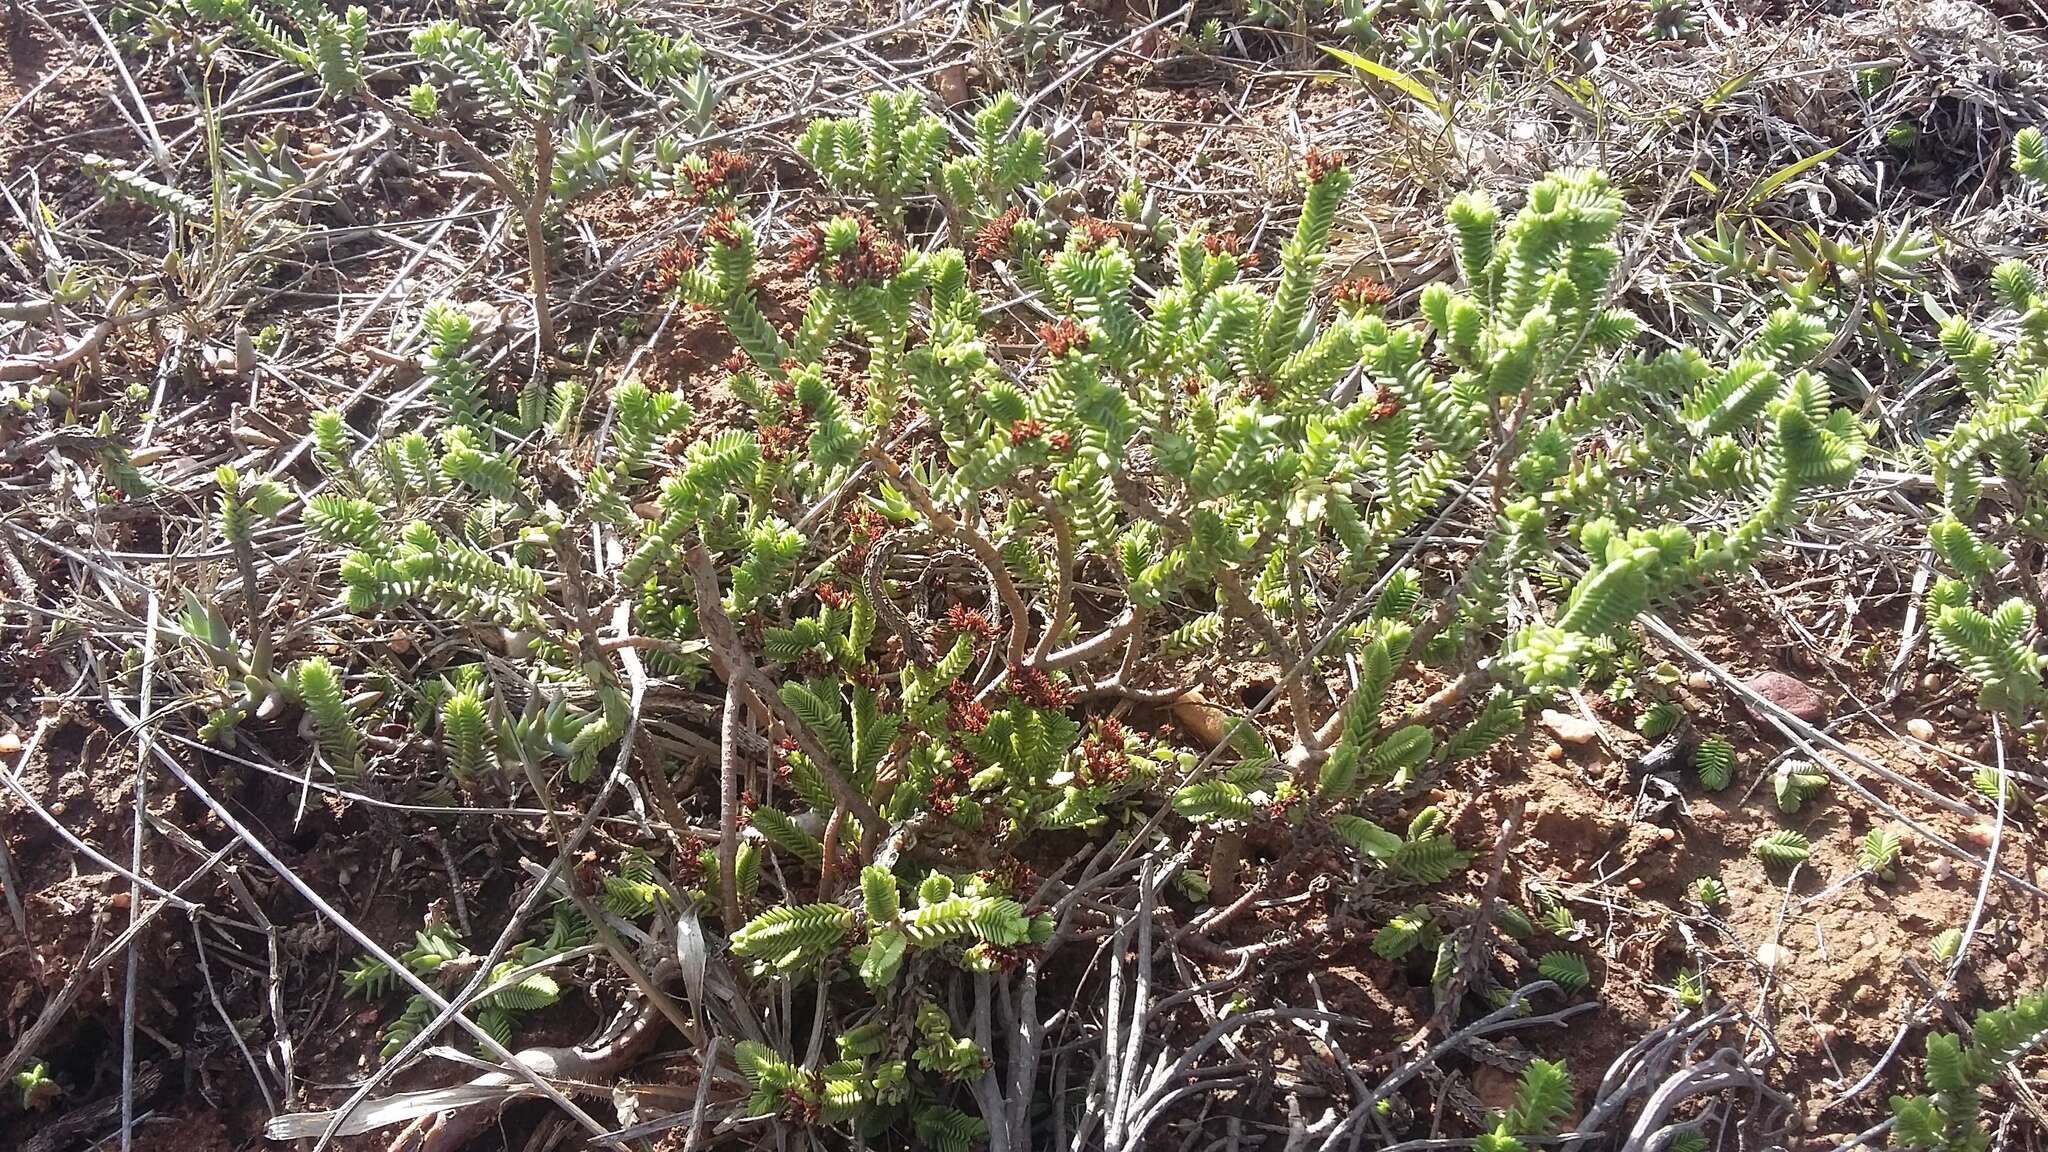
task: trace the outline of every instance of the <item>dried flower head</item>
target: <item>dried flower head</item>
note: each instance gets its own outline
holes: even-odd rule
[[[1071,351],[1087,347],[1089,337],[1087,330],[1070,318],[1063,318],[1056,322],[1042,323],[1038,326],[1037,333],[1047,346],[1048,355],[1056,359],[1063,357]]]
[[[990,261],[1008,250],[1013,231],[1022,218],[1022,208],[1014,205],[1004,212],[982,224],[976,231],[974,237],[974,250],[976,258],[983,261]]]
[[[1343,171],[1345,164],[1345,156],[1340,152],[1310,148],[1304,158],[1304,169],[1309,184],[1319,183],[1331,175]]]
[[[1341,304],[1356,308],[1366,308],[1375,309],[1383,307],[1392,300],[1392,290],[1386,285],[1367,277],[1353,277],[1340,282],[1335,291],[1335,298]]]

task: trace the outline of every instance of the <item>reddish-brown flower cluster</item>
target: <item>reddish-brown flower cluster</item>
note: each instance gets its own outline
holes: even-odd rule
[[[1241,387],[1241,393],[1248,399],[1255,399],[1266,402],[1272,402],[1277,396],[1277,387],[1271,380],[1263,379],[1253,379],[1245,382]]]
[[[814,593],[819,602],[831,608],[845,608],[855,599],[850,591],[843,590],[830,583],[820,583]]]
[[[742,242],[739,217],[736,210],[730,206],[723,206],[716,210],[704,226],[703,234],[712,243],[726,247],[738,247]]]
[[[1367,277],[1353,277],[1340,282],[1335,291],[1335,298],[1339,303],[1364,308],[1383,308],[1392,298],[1392,290],[1386,285]]]
[[[1376,394],[1372,418],[1376,421],[1387,419],[1399,412],[1401,405],[1389,386],[1381,385]]]
[[[757,435],[762,457],[770,462],[783,460],[799,449],[803,431],[793,425],[777,423],[760,426]]]
[[[1082,743],[1082,779],[1092,786],[1112,786],[1125,780],[1129,773],[1128,759],[1124,749],[1126,737],[1123,725],[1112,717],[1098,722],[1095,732]]]
[[[707,155],[704,167],[690,169],[687,173],[696,200],[700,201],[717,193],[739,191],[753,167],[753,160],[743,155],[718,148]]]
[[[1240,253],[1242,246],[1242,238],[1233,230],[1211,233],[1206,233],[1202,238],[1205,250],[1212,255]]]
[[[1334,173],[1342,171],[1345,165],[1345,156],[1339,151],[1326,151],[1310,148],[1304,158],[1304,168],[1309,183],[1318,183]]]
[[[785,268],[793,275],[801,276],[809,273],[821,260],[824,252],[822,227],[815,226],[796,233],[789,238],[786,244],[784,255]]]
[[[947,703],[947,726],[952,729],[972,733],[978,733],[985,729],[990,720],[989,710],[974,698],[974,691],[957,679],[944,690]]]
[[[966,787],[976,768],[974,761],[965,751],[955,751],[949,770],[934,777],[928,793],[928,806],[934,814],[943,818],[950,818],[958,809],[958,796]]]
[[[1075,239],[1077,249],[1086,252],[1092,252],[1104,247],[1117,240],[1121,234],[1119,228],[1111,222],[1090,216],[1079,219],[1072,226],[1072,235]]]
[[[1041,421],[1030,418],[1020,418],[1012,423],[1008,431],[1008,437],[1011,445],[1020,445],[1039,439],[1044,433],[1044,426]]]
[[[976,877],[987,887],[1016,895],[1020,899],[1037,888],[1037,876],[1028,863],[1016,857],[1009,857],[994,866],[976,873]],[[1024,912],[1028,915],[1034,914],[1036,909],[1027,907]]]
[[[694,267],[697,261],[697,252],[688,244],[680,240],[673,240],[666,244],[656,253],[646,284],[648,293],[658,295],[673,291],[677,288],[685,272]]]
[[[887,529],[886,521],[879,511],[863,503],[850,504],[841,515],[842,522],[848,530],[849,538],[844,571],[858,572],[865,563],[869,550]]]
[[[801,1088],[793,1086],[785,1090],[781,1115],[784,1120],[807,1127],[817,1124],[822,1116],[823,1076],[816,1076],[818,1082],[808,1096]]]
[[[1068,352],[1086,347],[1089,339],[1088,332],[1071,318],[1063,318],[1056,322],[1042,323],[1037,327],[1037,334],[1046,345],[1048,354],[1055,359],[1065,356]]]
[[[1072,702],[1072,693],[1066,688],[1054,682],[1046,672],[1041,669],[1014,664],[1009,667],[1009,683],[1013,694],[1028,705],[1044,708],[1064,708]]]
[[[1013,231],[1022,218],[1022,207],[1013,205],[1003,213],[982,224],[976,231],[974,237],[974,250],[976,258],[982,261],[992,260],[1008,251]]]
[[[903,249],[876,229],[871,221],[864,219],[860,222],[858,237],[852,250],[840,256],[834,267],[826,269],[827,276],[842,285],[880,282],[895,276],[902,266]]]
[[[1065,431],[1055,431],[1048,436],[1047,441],[1049,445],[1054,451],[1063,453],[1069,451],[1072,439],[1071,434]]]
[[[737,374],[745,371],[752,366],[751,357],[741,348],[736,348],[719,365],[720,369],[730,374]]]
[[[985,611],[954,604],[948,606],[939,631],[955,635],[966,634],[975,636],[984,641],[992,640],[997,635],[997,629]]]
[[[816,225],[790,238],[785,255],[786,266],[794,274],[802,275],[817,267],[827,282],[843,286],[887,280],[902,268],[903,248],[877,230],[869,219],[860,221],[856,242],[851,249],[827,260],[824,224]]]

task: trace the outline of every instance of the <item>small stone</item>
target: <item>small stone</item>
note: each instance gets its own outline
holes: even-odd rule
[[[1757,962],[1768,970],[1774,970],[1783,962],[1790,958],[1790,951],[1779,944],[1767,942],[1758,948],[1756,955]]]
[[[1930,870],[1932,875],[1937,882],[1945,883],[1954,877],[1954,866],[1947,856],[1940,856],[1935,858]]]
[[[11,732],[0,732],[0,754],[13,754],[22,751],[23,744],[19,734]]]
[[[252,447],[275,447],[279,443],[277,439],[260,429],[248,424],[235,425],[231,430],[231,437],[239,444]]]
[[[1212,747],[1222,744],[1229,713],[1209,701],[1197,690],[1188,692],[1173,704],[1171,712],[1174,720],[1200,743]]]
[[[1657,838],[1660,843],[1668,844],[1674,842],[1677,837],[1677,833],[1675,829],[1668,827],[1659,827],[1656,834]]]
[[[1703,692],[1709,690],[1714,684],[1713,678],[1706,672],[1697,670],[1687,674],[1684,681],[1687,688],[1697,692]]]
[[[1776,671],[1769,671],[1753,677],[1744,683],[1747,688],[1779,708],[1808,723],[1818,723],[1826,718],[1829,703],[1817,690],[1798,678]],[[1751,708],[1751,715],[1760,722],[1769,722],[1762,710]]]
[[[1876,938],[1873,933],[1866,932],[1859,935],[1859,946],[1867,950],[1876,947]]]
[[[1563,747],[1555,742],[1546,742],[1543,752],[1544,759],[1553,762],[1561,762],[1565,756]]]
[[[1909,735],[1923,743],[1932,742],[1936,735],[1935,726],[1929,721],[1923,718],[1916,717],[1907,721],[1906,728]]]
[[[1544,710],[1540,716],[1540,721],[1562,744],[1581,745],[1591,743],[1600,737],[1599,726],[1581,717],[1554,710]]]
[[[1928,673],[1923,675],[1920,681],[1921,688],[1925,691],[1931,692],[1938,691],[1941,687],[1941,679],[1935,673]]]
[[[1632,892],[1640,892],[1646,886],[1643,877],[1637,876],[1628,878],[1626,885],[1627,889]]]

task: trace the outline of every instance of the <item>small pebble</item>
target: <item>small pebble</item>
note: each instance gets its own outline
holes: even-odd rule
[[[1591,743],[1599,738],[1600,731],[1598,726],[1578,716],[1554,710],[1544,710],[1540,716],[1540,721],[1562,744],[1581,745]]]
[[[1768,671],[1746,681],[1746,687],[1778,708],[1808,723],[1817,723],[1826,718],[1829,703],[1822,694],[1804,681],[1781,672]],[[1751,713],[1760,723],[1767,722],[1765,714],[1760,709],[1750,708]]]
[[[1873,933],[1865,932],[1859,938],[1859,945],[1866,950],[1876,946],[1876,939]]]
[[[1685,676],[1685,683],[1688,688],[1695,691],[1705,691],[1713,687],[1713,678],[1704,671],[1693,671]]]
[[[1657,831],[1657,839],[1662,843],[1668,844],[1674,841],[1677,837],[1676,830],[1668,827],[1660,827]]]
[[[1937,882],[1945,883],[1954,877],[1954,866],[1947,856],[1941,856],[1936,858],[1931,868],[1931,873]]]
[[[21,739],[18,734],[11,732],[0,733],[0,754],[11,754],[21,752],[23,745]]]
[[[1923,718],[1917,717],[1907,720],[1906,727],[1908,734],[1917,740],[1924,742],[1932,742],[1936,735],[1936,729],[1931,722]]]
[[[1790,957],[1789,951],[1781,945],[1767,942],[1759,947],[1756,954],[1756,959],[1758,963],[1768,970],[1773,970]]]
[[[1171,714],[1174,720],[1200,743],[1213,748],[1222,742],[1230,715],[1227,711],[1210,702],[1196,689],[1184,695],[1172,705]]]
[[[1550,742],[1545,745],[1543,752],[1545,759],[1554,762],[1562,761],[1565,755],[1564,750],[1560,745],[1554,742]]]
[[[1931,692],[1938,691],[1941,686],[1941,678],[1932,673],[1927,673],[1920,679],[1920,685],[1923,690]]]
[[[1627,889],[1632,892],[1640,892],[1645,886],[1645,880],[1641,877],[1630,877],[1626,883]]]

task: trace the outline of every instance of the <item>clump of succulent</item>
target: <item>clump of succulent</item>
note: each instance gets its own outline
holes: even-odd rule
[[[484,987],[471,1003],[473,1020],[501,1045],[509,1046],[521,1016],[553,1004],[561,994],[560,984],[545,969],[560,955],[589,942],[590,926],[570,908],[556,911],[548,937],[515,945],[491,971]],[[400,958],[407,970],[449,993],[476,974],[486,958],[472,951],[452,924],[432,916]],[[389,1061],[438,1015],[435,1005],[423,995],[410,995],[402,1011],[383,1025],[381,1057]],[[372,1001],[380,1001],[401,984],[397,973],[374,957],[364,957],[342,974],[345,992]]]
[[[1013,0],[1007,4],[994,4],[988,10],[988,29],[996,51],[1005,64],[1026,76],[1035,75],[1064,56],[1063,8],[1056,4],[1041,4],[1036,0]]]
[[[1455,1013],[1464,994],[1505,1006],[1522,980],[1581,997],[1594,971],[1569,945],[1496,954],[1477,904],[1445,892],[1488,848],[1463,811],[1427,795],[1525,730],[1524,716],[1583,684],[1642,673],[1631,632],[1638,615],[1753,566],[1813,496],[1850,478],[1866,431],[1808,366],[1833,337],[1810,300],[1792,300],[1724,351],[1653,342],[1621,301],[1629,211],[1601,172],[1556,171],[1506,205],[1476,191],[1453,199],[1440,225],[1455,269],[1398,309],[1385,285],[1329,276],[1334,233],[1356,190],[1344,158],[1316,150],[1299,157],[1265,271],[1234,235],[1161,211],[1135,181],[1104,220],[1042,195],[1050,146],[1021,99],[1000,93],[965,119],[962,144],[917,93],[876,94],[852,115],[815,119],[792,140],[832,208],[800,226],[754,209],[741,156],[682,149],[701,128],[702,53],[608,9],[518,0],[504,37],[455,19],[426,24],[375,87],[363,82],[352,16],[296,11],[289,40],[248,9],[217,11],[239,51],[266,52],[486,171],[531,249],[527,305],[545,328],[550,233],[568,203],[607,188],[669,188],[686,236],[646,257],[648,294],[711,324],[731,354],[687,389],[576,372],[546,353],[509,349],[497,304],[461,294],[410,304],[386,334],[417,390],[403,425],[370,427],[345,406],[311,413],[290,469],[216,473],[218,573],[237,595],[186,604],[165,658],[192,676],[209,740],[288,741],[312,786],[400,805],[477,795],[561,814],[598,796],[634,798],[614,868],[576,870],[573,912],[498,960],[434,914],[395,967],[370,959],[347,971],[346,988],[379,1004],[402,983],[450,993],[482,974],[473,1020],[497,1044],[563,993],[569,952],[672,957],[691,928],[713,940],[729,993],[784,1024],[790,1002],[813,1015],[728,1047],[750,1114],[806,1139],[1022,1147],[1031,1141],[1039,1049],[993,1034],[973,997],[1024,988],[1097,914],[1028,867],[1052,838],[1172,860],[1158,882],[1227,906],[1254,872],[1308,855],[1351,876],[1347,898],[1380,955],[1414,968]],[[1119,701],[1172,702],[1192,655],[1223,649],[1294,672],[1210,740],[1141,729]],[[1486,11],[1478,50],[1532,64],[1569,50],[1571,18],[1532,3]],[[1506,1152],[1548,1137],[1571,1097],[1561,1068],[1538,1061],[1484,1146]],[[137,167],[106,166],[107,189],[195,224],[217,205]],[[1471,50],[1470,4],[1423,0],[1417,59]],[[1584,936],[1560,896],[1498,917],[1505,934]],[[434,1001],[391,1003],[386,1058],[423,1043]],[[661,96],[659,131],[594,98],[623,84]],[[301,178],[260,148],[238,167],[257,196]],[[317,610],[317,630],[270,618],[284,587]],[[995,303],[1023,294],[1044,321],[1021,337]],[[1643,733],[1668,736],[1684,717],[1668,699],[1645,708]],[[677,787],[673,758],[711,762],[716,784]],[[1470,542],[1456,560],[1411,547],[1446,532]],[[740,415],[691,406],[714,382]],[[1358,27],[1390,28],[1391,9],[1357,7]]]
[[[1941,328],[1941,345],[1961,387],[1966,409],[1947,434],[1927,441],[1944,513],[1928,527],[1928,539],[1942,573],[1928,593],[1929,626],[1938,651],[1978,683],[1981,704],[2020,721],[2048,698],[2042,683],[2043,658],[2035,649],[2035,609],[2016,583],[2034,578],[2028,569],[2011,570],[2013,556],[2034,557],[2046,523],[2030,486],[2042,446],[2048,391],[2038,367],[2048,356],[2048,299],[2034,270],[2016,260],[2000,263],[1992,275],[1996,296],[2016,317],[2013,340],[2005,345],[1958,315]],[[1984,487],[1993,477],[2022,495],[2012,503],[1985,500]]]
[[[1998,1082],[2010,1065],[2048,1038],[2048,992],[2019,997],[2009,1008],[1981,1011],[1975,1017],[1967,1046],[1953,1033],[1930,1033],[1926,1040],[1925,1095],[1895,1096],[1890,1101],[1894,1117],[1893,1147],[1946,1152],[1980,1152],[1991,1145],[1991,1135],[1982,1118],[1980,1090]]]
[[[1645,20],[1643,32],[1653,39],[1673,41],[1689,40],[1698,34],[1700,17],[1694,0],[1643,0]]]

